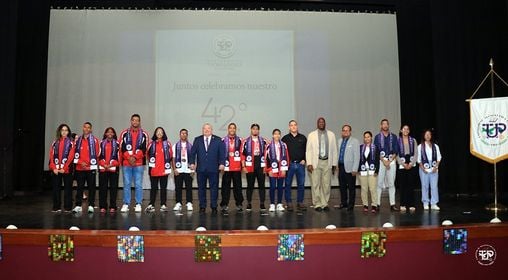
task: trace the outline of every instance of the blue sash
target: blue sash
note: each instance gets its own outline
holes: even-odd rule
[[[409,157],[410,158],[406,159],[406,155],[404,149],[403,137],[399,137],[398,141],[399,147],[399,158],[400,158],[402,163],[406,163],[407,160],[409,160],[408,164],[409,163],[413,160],[414,156],[415,149],[414,144],[414,138],[410,136],[408,136],[409,146]]]
[[[89,152],[90,160],[90,165],[92,166],[96,166],[97,164],[97,158],[95,146],[95,139],[92,134],[89,134],[87,139],[88,143]],[[78,161],[80,157],[80,153],[83,137],[84,136],[80,136],[77,141],[77,143],[74,158],[74,163],[78,163]]]
[[[278,172],[279,165],[279,161],[277,159],[275,140],[271,140],[273,141],[269,144],[268,149],[270,160],[271,167],[274,172]],[[287,171],[288,169],[287,147],[285,143],[281,141],[279,141],[280,151],[280,165],[281,171]]]
[[[246,140],[246,155],[247,153],[246,160],[246,166],[252,166],[254,161],[254,154],[252,142],[253,142],[251,135]],[[264,149],[266,144],[264,139],[260,136],[258,134],[258,137],[260,149],[261,167],[265,167]]]
[[[374,171],[375,169],[375,159],[376,147],[372,142],[370,145],[370,150],[369,157],[367,158],[365,157],[365,153],[366,145],[362,144],[360,148],[361,152],[360,163],[360,167],[361,171],[366,171],[367,167],[366,169],[365,163],[368,162],[370,171]]]
[[[167,174],[169,174],[171,169],[171,157],[170,150],[171,148],[168,142],[169,141],[162,141],[163,146],[164,160],[164,168]],[[149,152],[149,167],[154,168],[156,163],[156,149],[157,143],[158,142],[154,141],[151,146]]]
[[[106,147],[109,142],[111,142],[112,148],[111,150],[110,161],[111,164],[111,161],[116,160],[118,161],[118,155],[119,147],[118,142],[114,139],[113,139],[110,141],[107,139],[105,139],[101,141],[101,152],[99,156],[100,161],[101,160],[105,160],[106,158],[105,151],[106,153]]]
[[[432,161],[430,164],[427,156],[425,142],[423,142],[421,146],[421,158],[425,169],[428,169],[432,167],[436,167],[437,165],[437,149],[435,144],[433,142],[432,145]]]
[[[181,168],[182,166],[182,158],[181,153],[182,149],[182,145],[181,141],[179,141],[176,143],[175,152],[175,167],[177,168]],[[187,157],[189,157],[191,153],[192,144],[191,143],[187,141],[186,143],[186,147]]]
[[[67,136],[64,140],[64,146],[61,164],[61,167],[59,168],[59,163],[60,165],[59,158],[59,148],[61,139],[56,140],[53,144],[53,161],[56,166],[57,169],[64,168],[63,167],[67,161],[72,147],[72,142],[70,138],[68,137]]]
[[[121,147],[126,149],[124,150],[131,152],[133,151],[132,142],[132,135],[131,130],[129,127],[123,137],[123,142],[125,146],[126,147]],[[143,144],[144,132],[140,127],[138,130],[138,135],[135,150],[142,150],[144,151],[141,146]]]

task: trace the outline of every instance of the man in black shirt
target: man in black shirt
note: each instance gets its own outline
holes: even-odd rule
[[[282,138],[282,141],[287,144],[290,162],[289,170],[286,175],[285,188],[285,198],[288,212],[293,210],[291,195],[291,188],[294,174],[296,175],[297,185],[297,209],[301,211],[305,211],[307,207],[303,204],[304,194],[305,170],[306,146],[307,138],[298,132],[298,123],[294,120],[289,121],[289,133]]]

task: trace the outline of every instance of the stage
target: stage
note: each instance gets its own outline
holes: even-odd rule
[[[380,227],[388,221],[396,227],[417,226],[440,226],[443,220],[450,220],[457,224],[487,223],[494,217],[492,212],[484,210],[484,203],[477,199],[459,199],[442,196],[440,204],[441,211],[424,211],[420,203],[417,204],[417,209],[415,213],[389,212],[387,192],[383,193],[381,210],[378,214],[363,213],[358,190],[355,209],[349,213],[346,209],[339,209],[332,207],[340,203],[338,188],[333,188],[330,201],[330,212],[316,212],[312,207],[307,207],[307,211],[281,212],[259,212],[259,203],[256,189],[254,193],[253,210],[237,213],[234,202],[230,202],[228,215],[212,214],[209,207],[204,215],[198,211],[197,190],[193,192],[194,204],[194,212],[181,211],[181,213],[172,211],[174,204],[174,192],[168,190],[168,212],[159,212],[159,197],[156,201],[156,211],[152,213],[134,213],[133,208],[129,213],[101,214],[96,207],[94,214],[83,213],[79,215],[71,213],[64,213],[56,214],[51,212],[51,195],[49,191],[36,195],[22,196],[7,200],[0,201],[0,227],[4,228],[11,224],[15,225],[20,229],[67,229],[72,226],[76,226],[83,230],[126,230],[133,225],[143,230],[193,230],[201,226],[211,230],[254,230],[260,225],[264,225],[270,229],[284,230],[301,229],[322,229],[331,224],[339,228],[370,227]],[[311,206],[310,190],[306,188],[305,201],[306,206]],[[148,204],[149,190],[144,190],[143,210]],[[508,213],[502,212],[498,217],[503,221],[508,221]],[[117,206],[121,206],[122,191],[119,190]],[[415,199],[420,195],[415,191]],[[88,206],[86,200],[82,206]],[[297,197],[295,192],[292,197]]]
[[[10,279],[56,279],[70,276],[74,279],[144,279],[148,277],[194,279],[306,279],[319,278],[334,279],[346,276],[355,279],[375,277],[381,279],[428,279],[429,275],[442,279],[477,279],[481,277],[494,277],[504,272],[504,265],[508,260],[505,253],[508,249],[508,227],[506,223],[488,224],[493,214],[483,209],[483,204],[479,201],[444,198],[440,205],[442,211],[424,211],[420,205],[415,213],[390,212],[386,197],[381,198],[384,205],[378,214],[364,214],[360,205],[351,212],[334,208],[338,201],[338,190],[333,188],[330,212],[317,212],[310,208],[305,212],[263,213],[258,210],[258,201],[253,202],[254,211],[239,213],[231,209],[228,215],[212,214],[209,208],[203,215],[196,211],[180,215],[172,211],[151,213],[101,214],[97,211],[93,214],[51,213],[50,192],[34,196],[24,196],[0,202],[0,233],[2,240],[0,271]],[[125,263],[118,260],[117,249],[119,235],[139,235],[144,237],[143,263]],[[278,241],[282,234],[296,234],[302,237],[305,247],[304,261],[278,261]],[[54,262],[48,258],[48,244],[51,235],[73,236],[73,262]],[[212,263],[196,262],[197,235],[220,237],[220,260]],[[381,257],[361,258],[362,233],[380,231],[386,233],[385,254]],[[443,250],[443,229],[467,229],[467,250],[461,255],[446,254]],[[479,263],[478,249],[487,244],[495,249],[496,259],[488,266]],[[455,225],[447,227],[441,226],[441,222],[446,219],[452,220]],[[392,223],[395,228],[381,228],[386,221]],[[260,225],[268,226],[268,231],[254,230]],[[207,227],[206,233],[193,230],[200,226]],[[3,229],[10,224],[17,225],[17,230]],[[127,231],[130,226],[137,226],[141,231]],[[501,212],[500,220],[508,220],[508,215]],[[336,229],[328,230],[324,227],[331,224],[336,225]],[[80,231],[67,230],[72,226],[80,227]],[[169,207],[174,205],[170,192]],[[144,207],[149,192],[145,191]],[[306,189],[306,198],[311,196]]]

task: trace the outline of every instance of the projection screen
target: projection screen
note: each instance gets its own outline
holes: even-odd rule
[[[327,119],[327,127],[339,136],[341,126],[347,123],[353,127],[353,135],[361,140],[363,131],[370,130],[377,134],[381,118],[390,119],[393,130],[397,130],[400,123],[400,104],[396,16],[388,14],[275,11],[149,10],[51,10],[48,55],[48,68],[45,142],[48,149],[59,123],[68,123],[74,132],[81,133],[82,122],[91,121],[95,135],[101,139],[105,127],[112,126],[119,132],[129,126],[129,118],[134,112],[141,115],[143,127],[151,136],[155,127],[162,126],[167,132],[171,142],[177,142],[180,128],[187,128],[191,139],[200,134],[203,123],[212,123],[216,135],[225,136],[228,122],[236,122],[239,136],[248,137],[250,124],[259,123],[263,137],[271,138],[272,129],[278,128],[287,134],[288,120],[298,120],[300,132],[306,135],[316,128],[316,119],[321,116]]]

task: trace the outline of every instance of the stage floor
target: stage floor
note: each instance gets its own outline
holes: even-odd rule
[[[200,214],[198,210],[197,194],[194,190],[194,211],[178,213],[173,211],[159,212],[157,199],[156,206],[157,210],[153,213],[134,213],[132,209],[129,213],[101,214],[97,208],[94,214],[84,213],[80,215],[69,213],[56,214],[51,212],[51,193],[47,191],[39,195],[19,196],[8,200],[0,200],[0,227],[4,228],[11,223],[21,229],[67,229],[72,226],[76,226],[81,229],[98,230],[125,230],[132,226],[136,226],[142,230],[193,230],[200,226],[204,226],[209,230],[250,230],[255,229],[260,225],[264,225],[271,229],[304,229],[323,228],[331,224],[339,227],[381,227],[385,222],[389,222],[396,226],[435,226],[440,225],[442,221],[448,219],[457,224],[488,223],[493,217],[493,213],[484,209],[484,203],[474,199],[453,199],[444,197],[440,203],[441,211],[424,211],[420,203],[415,213],[389,212],[387,192],[383,192],[381,212],[376,214],[362,212],[362,205],[358,205],[350,212],[332,207],[339,204],[339,189],[332,189],[332,196],[330,202],[331,208],[329,212],[317,212],[309,206],[306,211],[282,212],[259,212],[259,201],[253,201],[253,211],[237,213],[233,200],[230,204],[229,215],[225,216],[220,213],[213,215],[208,207],[206,213]],[[172,208],[174,204],[174,192],[168,191],[168,207]],[[306,188],[305,197],[305,205],[311,205],[310,190]],[[143,209],[147,206],[149,191],[144,191]],[[508,213],[500,213],[499,218],[503,221],[508,221]],[[123,195],[121,189],[118,193],[119,199]],[[253,199],[257,199],[257,190],[255,190]],[[361,201],[357,196],[357,204]],[[120,199],[117,205],[122,205]],[[83,206],[87,205],[85,201]]]

